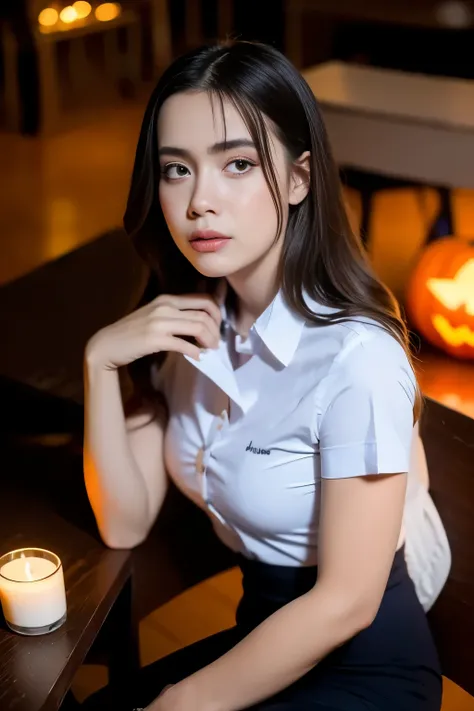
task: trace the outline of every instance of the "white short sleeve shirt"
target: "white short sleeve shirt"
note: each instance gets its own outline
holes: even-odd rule
[[[415,396],[415,377],[402,346],[389,334],[368,319],[316,327],[289,308],[280,292],[254,325],[244,342],[229,327],[217,350],[203,350],[200,362],[171,353],[160,371],[154,374],[156,387],[163,391],[169,406],[170,417],[165,439],[165,459],[168,473],[180,489],[209,515],[218,536],[227,546],[249,557],[273,564],[298,566],[317,564],[320,488],[321,478],[343,478],[386,473],[408,472],[413,431],[413,407]],[[234,351],[244,354],[244,363],[236,368],[231,359],[230,337]],[[331,310],[307,299],[313,312],[326,316]]]

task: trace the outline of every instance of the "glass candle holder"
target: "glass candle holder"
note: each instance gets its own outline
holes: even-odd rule
[[[25,635],[39,635],[51,632],[59,628],[66,621],[67,609],[63,570],[60,558],[50,551],[38,548],[23,548],[8,553],[0,557],[0,597],[6,623],[12,631]]]

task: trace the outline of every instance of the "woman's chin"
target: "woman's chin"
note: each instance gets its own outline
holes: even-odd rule
[[[231,267],[229,264],[225,265],[225,261],[217,258],[216,260],[215,255],[207,255],[203,258],[193,259],[192,263],[195,268],[202,276],[212,278],[224,278],[235,272],[235,268]]]

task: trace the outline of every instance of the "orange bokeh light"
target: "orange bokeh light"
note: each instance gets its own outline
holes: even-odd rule
[[[62,22],[66,24],[69,24],[74,22],[78,19],[78,15],[74,7],[70,6],[66,6],[60,13],[59,17]]]
[[[121,13],[121,7],[119,3],[110,2],[108,3],[104,3],[98,6],[95,11],[95,15],[98,21],[110,21],[116,19]]]
[[[57,10],[53,8],[49,7],[43,10],[39,13],[38,20],[39,24],[43,27],[52,27],[57,23],[59,18],[59,14]]]
[[[92,7],[90,3],[83,0],[77,0],[72,6],[76,13],[78,19],[84,19],[88,17],[92,11]]]

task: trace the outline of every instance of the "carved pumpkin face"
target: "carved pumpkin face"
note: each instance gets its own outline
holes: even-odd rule
[[[408,315],[419,332],[431,343],[458,358],[474,359],[474,242],[468,242],[452,238],[446,238],[433,243],[425,249],[412,275],[408,289],[406,303]]]

